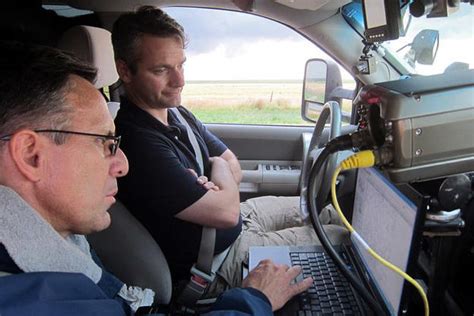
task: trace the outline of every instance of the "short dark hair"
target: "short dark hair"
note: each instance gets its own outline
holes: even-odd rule
[[[114,49],[115,58],[124,61],[130,68],[132,72],[136,72],[136,63],[138,59],[136,55],[136,51],[142,37],[146,34],[164,38],[169,37],[177,37],[183,42],[183,48],[186,44],[186,36],[184,32],[184,28],[176,21],[166,13],[160,9],[150,6],[142,6],[135,11],[123,14],[114,22],[112,33],[112,41]]]
[[[49,47],[10,41],[0,41],[0,136],[11,134],[23,128],[43,128],[60,129],[69,123],[72,106],[66,102],[66,95],[70,88],[70,75],[77,75],[92,83],[96,80],[97,69],[69,53]],[[55,142],[60,142],[59,138],[54,138]]]

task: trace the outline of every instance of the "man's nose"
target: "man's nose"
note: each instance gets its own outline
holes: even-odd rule
[[[111,175],[115,177],[120,177],[124,176],[128,173],[129,169],[129,167],[128,160],[123,151],[119,148],[118,149],[115,156],[113,156],[113,161],[110,170]]]
[[[178,69],[174,69],[172,73],[171,84],[174,87],[182,87],[185,85],[184,74],[184,69],[182,68],[176,68]]]

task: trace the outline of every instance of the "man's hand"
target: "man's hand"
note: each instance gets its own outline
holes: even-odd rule
[[[233,175],[234,179],[238,185],[240,183],[242,179],[242,172],[240,164],[237,158],[233,152],[228,149],[220,156],[220,157],[227,161],[229,165]]]
[[[233,175],[230,165],[226,160],[220,157],[215,156],[209,158],[210,163],[212,168],[210,177],[213,182],[221,188],[219,189],[225,189],[226,186],[233,189],[238,196],[238,185],[235,181]]]
[[[262,260],[255,269],[249,272],[249,275],[242,281],[242,287],[251,287],[259,290],[267,296],[272,306],[273,311],[280,309],[288,301],[294,296],[308,289],[313,284],[313,279],[309,277],[298,283],[290,284],[301,271],[301,267],[297,266],[289,267],[285,265],[274,264],[271,260]]]
[[[205,176],[198,176],[194,169],[188,169],[188,171],[196,177],[197,177],[197,183],[200,184],[207,190],[219,191],[221,189],[211,181]]]
[[[217,157],[213,157],[209,159],[212,164],[212,168],[210,176],[211,183],[206,179],[201,178],[202,183],[209,188],[201,198],[186,208],[175,215],[178,219],[190,222],[204,226],[212,227],[220,229],[226,229],[234,227],[239,223],[240,215],[240,202],[239,189],[234,179],[228,164],[224,159]]]
[[[210,182],[206,176],[200,176],[199,178],[198,176],[197,182],[202,185],[205,189],[209,190],[218,191],[220,190],[218,186],[216,185],[211,181]]]

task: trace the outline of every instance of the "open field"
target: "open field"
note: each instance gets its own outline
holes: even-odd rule
[[[184,88],[182,104],[188,108],[202,121],[208,123],[231,123],[254,124],[289,124],[294,125],[305,124],[300,115],[302,83],[291,81],[270,81],[262,82],[258,81],[196,82],[188,82]]]
[[[182,104],[189,109],[202,121],[208,123],[266,124],[281,125],[293,125],[310,124],[301,119],[300,110],[301,106],[302,86],[302,81],[188,81],[183,91]]]

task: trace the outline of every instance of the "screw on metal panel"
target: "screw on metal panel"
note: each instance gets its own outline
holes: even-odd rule
[[[415,132],[416,135],[418,136],[422,134],[422,129],[421,128],[417,128]]]
[[[422,149],[418,149],[415,151],[415,155],[417,156],[420,156],[422,153]]]

